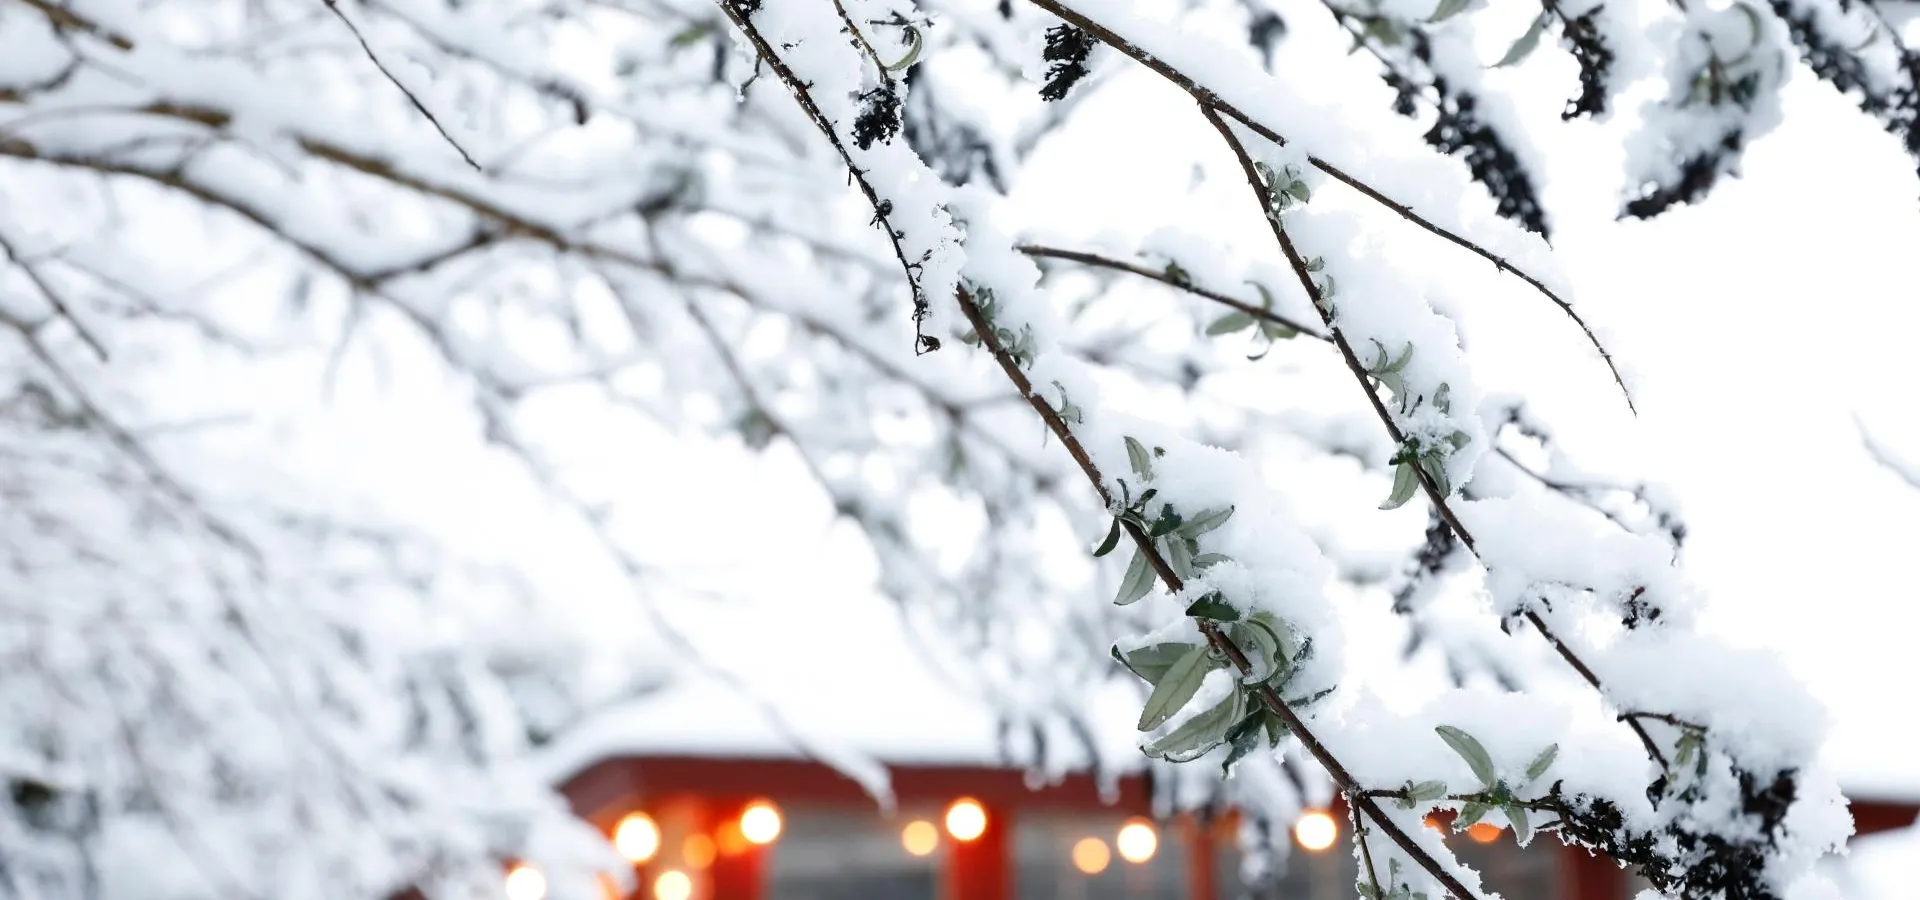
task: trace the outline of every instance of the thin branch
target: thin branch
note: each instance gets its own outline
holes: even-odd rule
[[[464,161],[476,171],[484,171],[483,167],[457,142],[419,98],[402,83],[381,61],[355,23],[340,9],[336,0],[322,0],[325,4],[353,35],[362,48],[366,56],[386,79],[405,96],[414,107],[436,130],[449,146],[453,148]]]
[[[1596,487],[1559,481],[1536,471],[1522,462],[1505,448],[1494,446],[1491,452],[1545,488],[1597,512],[1628,533],[1634,533],[1633,529],[1618,515],[1602,506],[1587,494]]]
[[[1913,488],[1920,489],[1920,463],[1904,458],[1878,442],[1866,427],[1864,422],[1856,414],[1855,423],[1866,451],[1871,458]]]
[[[1348,792],[1346,804],[1355,840],[1360,850],[1366,874],[1373,889],[1373,896],[1379,900],[1383,900],[1387,895],[1381,886],[1366,838],[1364,822],[1358,813],[1353,792]],[[1365,792],[1371,795],[1377,792]]]
[[[930,307],[919,276],[919,265],[909,261],[902,240],[902,232],[894,227],[889,217],[893,205],[880,197],[835,131],[833,126],[813,99],[806,84],[783,61],[745,13],[726,0],[715,0],[723,12],[752,43],[758,56],[771,68],[840,156],[850,176],[866,197],[875,214],[874,222],[885,231],[907,279],[913,300],[917,353],[939,349],[938,340],[924,333],[922,327]]]
[[[40,11],[58,28],[71,28],[86,33],[102,40],[121,50],[132,50],[135,45],[132,40],[117,32],[90,19],[85,18],[63,5],[45,0],[21,0],[24,4]]]
[[[887,66],[873,46],[859,29],[845,7],[843,0],[833,0],[833,4],[848,33],[865,54],[874,64],[879,77],[883,82],[892,83]]]
[[[1494,264],[1497,269],[1515,276],[1555,304],[1579,326],[1591,344],[1602,356],[1631,411],[1637,412],[1632,396],[1610,353],[1571,304],[1537,278],[1472,240],[1456,233],[1420,215],[1407,205],[1395,201],[1367,183],[1320,158],[1308,155],[1309,162],[1332,178],[1348,186],[1405,220]],[[1204,107],[1215,109],[1277,145],[1287,144],[1285,137],[1221,98],[1173,66],[1135,45],[1119,34],[1056,0],[1029,0],[1032,4],[1069,22],[1143,65],[1192,95]]]
[[[1162,271],[1093,253],[1025,243],[1016,247],[1018,251],[1031,257],[1061,259],[1091,266],[1125,272],[1147,278],[1229,307],[1249,316],[1287,327],[1303,335],[1322,341],[1331,341],[1328,336],[1315,328],[1269,310],[1196,285],[1187,280],[1176,278]]]
[[[33,264],[24,257],[4,234],[0,232],[0,251],[19,267],[54,311],[55,315],[69,323],[81,340],[96,356],[102,363],[108,361],[109,355],[104,345],[76,315],[61,295]]]

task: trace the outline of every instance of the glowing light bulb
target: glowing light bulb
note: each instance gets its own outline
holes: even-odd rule
[[[656,879],[653,886],[653,893],[655,900],[689,900],[693,892],[693,881],[687,873],[677,870],[668,870],[660,874]]]
[[[1157,850],[1158,840],[1157,831],[1151,823],[1143,819],[1135,819],[1123,825],[1116,836],[1115,844],[1119,854],[1125,860],[1132,863],[1143,863],[1151,859]]]
[[[706,834],[697,832],[689,835],[682,844],[682,856],[687,865],[697,869],[704,869],[713,862],[717,849],[714,840]]]
[[[983,806],[977,801],[970,798],[962,798],[954,802],[948,809],[945,816],[946,829],[951,836],[960,841],[972,841],[983,835],[987,825],[987,815]]]
[[[1071,853],[1072,862],[1076,869],[1084,874],[1095,875],[1105,870],[1110,862],[1111,854],[1107,845],[1103,840],[1093,837],[1086,837],[1077,842],[1073,847]]]
[[[657,855],[661,842],[661,832],[654,820],[644,812],[635,812],[623,817],[615,828],[613,842],[616,850],[626,859],[636,864],[644,864]]]
[[[782,819],[777,809],[769,801],[756,801],[744,810],[739,821],[740,831],[749,843],[760,845],[769,844],[778,838],[782,829]]]
[[[531,865],[517,864],[510,869],[505,880],[505,890],[509,900],[544,900],[548,887],[544,875]]]
[[[937,847],[939,838],[938,831],[932,822],[921,820],[914,820],[903,827],[901,836],[903,848],[912,856],[923,857],[933,853]]]
[[[1339,828],[1337,823],[1330,814],[1321,810],[1312,810],[1303,814],[1295,824],[1293,831],[1296,841],[1305,849],[1312,852],[1321,852],[1331,847],[1338,840]]]

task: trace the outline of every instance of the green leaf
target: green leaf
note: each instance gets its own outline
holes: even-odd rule
[[[1262,713],[1263,723],[1270,747],[1276,747],[1290,734],[1290,730],[1283,719],[1278,714],[1262,706]]]
[[[1182,580],[1193,579],[1194,572],[1191,552],[1186,540],[1176,535],[1171,535],[1162,539],[1160,543],[1164,550],[1164,558],[1174,573]]]
[[[1489,754],[1477,740],[1465,732],[1453,726],[1441,725],[1435,729],[1441,738],[1458,754],[1465,760],[1475,775],[1486,788],[1492,788],[1496,782],[1495,770]]]
[[[1207,647],[1193,645],[1170,667],[1146,701],[1137,725],[1139,731],[1148,731],[1161,725],[1191,699],[1214,666]]]
[[[1504,812],[1512,826],[1516,841],[1523,845],[1527,842],[1531,834],[1530,825],[1525,808],[1515,802],[1504,806]]]
[[[1378,507],[1383,510],[1397,509],[1413,497],[1419,486],[1418,478],[1414,466],[1403,462],[1396,466],[1395,478],[1390,496]]]
[[[1239,612],[1224,600],[1223,596],[1218,591],[1208,593],[1192,603],[1186,610],[1186,615],[1222,622],[1233,622],[1238,620]]]
[[[1262,320],[1260,327],[1262,334],[1272,340],[1290,340],[1299,334],[1298,330],[1287,325],[1269,320]]]
[[[1419,458],[1418,463],[1420,470],[1426,474],[1439,494],[1443,496],[1448,496],[1452,494],[1443,460],[1436,455],[1429,454]]]
[[[1191,285],[1190,274],[1175,261],[1169,261],[1163,271],[1164,276],[1170,281],[1182,287],[1187,287]]]
[[[1450,414],[1451,410],[1450,385],[1443,382],[1435,392],[1433,399],[1434,406],[1444,414]]]
[[[1288,698],[1286,702],[1289,707],[1295,709],[1303,709],[1329,696],[1335,691],[1336,687],[1328,687],[1303,697]]]
[[[1270,310],[1273,304],[1273,295],[1267,286],[1259,282],[1249,280],[1247,283],[1255,287],[1261,298],[1261,308],[1264,310]]]
[[[1148,479],[1152,478],[1152,471],[1151,458],[1144,446],[1133,437],[1128,436],[1124,438],[1130,465],[1134,472],[1142,478]]]
[[[1188,720],[1169,733],[1145,745],[1142,749],[1149,756],[1175,762],[1191,761],[1225,742],[1227,732],[1244,712],[1243,694],[1235,692],[1214,706]]]
[[[1265,630],[1279,648],[1281,660],[1294,661],[1301,658],[1303,648],[1294,640],[1291,629],[1277,619],[1273,613],[1266,611],[1258,611],[1249,618],[1249,625]]]
[[[1411,785],[1408,790],[1412,799],[1417,802],[1430,802],[1438,800],[1446,796],[1447,786],[1444,781],[1430,780]]]
[[[1203,553],[1194,557],[1193,562],[1196,568],[1205,568],[1225,562],[1229,561],[1230,558],[1223,554],[1217,553]]]
[[[1733,7],[1743,13],[1747,20],[1750,32],[1750,39],[1748,47],[1737,57],[1727,61],[1726,66],[1736,66],[1745,62],[1761,45],[1763,34],[1762,18],[1759,12],[1747,3],[1741,2],[1734,2]]]
[[[1529,782],[1539,779],[1552,765],[1557,755],[1558,749],[1557,743],[1554,743],[1541,752],[1530,764],[1525,772]]]
[[[1226,741],[1230,746],[1230,751],[1222,767],[1222,778],[1230,777],[1236,764],[1258,747],[1262,731],[1263,710],[1256,710],[1241,719],[1230,728],[1225,735]]]
[[[1492,809],[1491,805],[1478,802],[1467,802],[1455,818],[1453,824],[1455,831],[1463,831],[1477,823]]]
[[[1405,37],[1397,27],[1389,20],[1384,17],[1370,20],[1363,30],[1364,34],[1376,38],[1384,45],[1390,47],[1397,46],[1404,41]]]
[[[1400,355],[1383,369],[1383,373],[1401,373],[1409,363],[1415,348],[1413,343],[1409,342]]]
[[[1137,549],[1123,578],[1114,602],[1116,605],[1125,606],[1135,602],[1148,593],[1154,582],[1155,575],[1144,553]]]
[[[1498,68],[1516,64],[1524,60],[1537,46],[1550,20],[1550,15],[1543,11],[1533,22],[1525,33],[1511,45],[1505,54],[1493,67]]]
[[[1177,642],[1165,642],[1141,647],[1121,655],[1116,646],[1113,650],[1116,659],[1148,683],[1157,685],[1167,673],[1194,645]]]
[[[1148,536],[1156,538],[1164,536],[1176,530],[1184,521],[1170,505],[1163,508],[1159,518],[1153,523]]]
[[[924,44],[921,34],[917,27],[909,24],[905,28],[905,35],[908,46],[907,52],[900,60],[885,67],[888,71],[898,72],[906,69],[914,64],[921,54]]]
[[[713,27],[711,23],[704,22],[692,25],[674,35],[669,42],[669,46],[675,48],[682,48],[697,42],[713,32]]]
[[[1271,628],[1263,624],[1248,622],[1234,625],[1228,634],[1242,650],[1252,663],[1251,670],[1241,679],[1246,683],[1257,683],[1263,680],[1279,667],[1285,664],[1285,659],[1276,635]]]
[[[1103,557],[1111,552],[1117,547],[1122,530],[1120,520],[1116,517],[1112,522],[1110,531],[1092,555],[1096,558]]]
[[[1439,4],[1427,20],[1430,23],[1438,23],[1450,18],[1465,10],[1471,4],[1472,0],[1440,0]]]
[[[1235,310],[1217,319],[1207,326],[1205,333],[1210,336],[1215,336],[1233,333],[1243,330],[1256,324],[1256,320],[1247,313]]]
[[[1701,747],[1702,742],[1698,734],[1691,730],[1686,730],[1676,743],[1675,769],[1685,769],[1694,759]]]
[[[1206,510],[1183,523],[1178,529],[1179,534],[1185,537],[1194,538],[1216,529],[1222,525],[1233,515],[1235,508],[1230,506],[1225,508]]]

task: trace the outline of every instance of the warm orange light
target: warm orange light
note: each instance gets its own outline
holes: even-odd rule
[[[510,869],[505,880],[505,891],[509,900],[544,900],[548,888],[546,878],[534,867],[524,864],[517,864]]]
[[[626,859],[636,864],[643,864],[651,860],[658,852],[661,841],[660,830],[654,820],[644,812],[633,812],[622,818],[614,829],[613,842],[616,850]]]
[[[923,857],[932,853],[937,847],[939,838],[937,829],[931,822],[923,820],[914,820],[903,827],[901,836],[902,846],[912,856]]]
[[[1105,870],[1110,862],[1111,854],[1107,845],[1103,840],[1093,837],[1086,837],[1077,842],[1073,847],[1071,853],[1072,862],[1076,869],[1086,875],[1095,875]]]
[[[1293,830],[1295,839],[1304,849],[1313,852],[1325,851],[1338,840],[1339,828],[1337,823],[1330,814],[1321,810],[1310,810],[1303,814],[1296,822]]]
[[[716,845],[712,838],[704,833],[693,833],[684,840],[682,847],[682,855],[686,864],[694,868],[705,868],[712,863],[716,853]]]
[[[693,881],[685,872],[677,870],[668,870],[660,874],[655,880],[653,887],[654,900],[689,900],[693,892]]]
[[[596,881],[600,889],[603,900],[622,900],[625,894],[621,889],[617,880],[610,875],[603,872],[596,875]]]
[[[778,838],[782,829],[782,819],[776,807],[769,801],[756,801],[748,806],[741,815],[739,822],[740,831],[748,842],[759,845],[769,844]]]
[[[1489,843],[1498,839],[1503,831],[1501,827],[1485,822],[1481,822],[1469,827],[1467,832],[1471,839],[1479,843]]]
[[[1445,833],[1445,825],[1441,818],[1433,814],[1428,814],[1423,820],[1423,824],[1428,828]]]
[[[974,840],[983,835],[987,825],[987,815],[983,806],[977,801],[970,798],[961,798],[949,806],[945,816],[945,823],[948,833],[957,840],[965,842]]]
[[[1142,819],[1134,819],[1122,826],[1116,836],[1115,844],[1119,854],[1125,860],[1132,863],[1143,863],[1151,859],[1157,850],[1158,838],[1156,829],[1149,821]]]

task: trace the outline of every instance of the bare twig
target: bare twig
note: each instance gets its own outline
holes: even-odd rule
[[[1920,463],[1900,456],[1879,442],[1866,427],[1864,422],[1856,414],[1855,422],[1860,434],[1863,446],[1870,457],[1897,477],[1916,489],[1920,489]]]
[[[37,267],[22,255],[4,233],[0,233],[0,251],[18,266],[54,311],[55,315],[69,323],[83,343],[92,351],[101,362],[106,362],[110,356],[104,345],[76,315],[57,289],[40,273]]]
[[[21,0],[24,4],[40,11],[58,28],[78,30],[103,40],[121,50],[132,50],[135,45],[132,40],[114,30],[82,16],[70,9],[64,4],[41,0]]]
[[[1030,257],[1059,259],[1129,273],[1153,280],[1226,306],[1252,317],[1284,326],[1309,337],[1323,341],[1330,341],[1329,337],[1317,329],[1267,309],[1201,287],[1190,282],[1144,266],[1093,253],[1026,243],[1015,248]]]
[[[452,147],[464,161],[476,171],[484,171],[482,166],[457,142],[419,98],[402,83],[382,62],[359,29],[338,5],[338,0],[322,0],[325,4],[353,35],[362,48],[366,56],[387,80],[395,86],[424,118],[432,125],[448,145]]]
[[[867,198],[875,214],[875,221],[886,233],[907,279],[913,300],[917,353],[939,349],[938,340],[924,333],[923,327],[930,305],[919,276],[920,264],[908,260],[901,233],[889,219],[893,204],[880,197],[835,131],[832,122],[828,120],[810,94],[807,86],[786,64],[745,13],[726,0],[716,0],[719,7],[753,45],[757,54],[786,86],[816,126],[839,154],[849,174]]]

